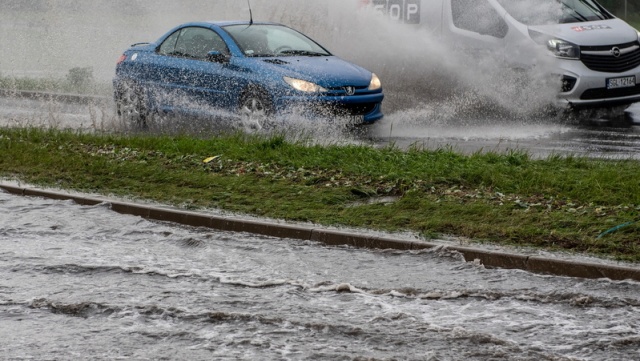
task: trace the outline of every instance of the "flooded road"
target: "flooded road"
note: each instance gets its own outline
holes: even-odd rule
[[[490,117],[466,119],[444,119],[432,110],[428,112],[424,110],[416,114],[392,112],[368,130],[369,138],[365,143],[380,147],[392,144],[403,149],[418,147],[429,149],[450,148],[464,153],[524,151],[535,157],[545,157],[556,154],[618,159],[640,159],[640,104],[635,104],[626,110],[624,117],[613,118],[593,117],[568,121],[549,118],[533,120],[511,119],[494,120]],[[92,131],[117,131],[127,127],[118,121],[114,111],[114,106],[108,98],[89,105],[47,100],[0,97],[0,126],[31,126]],[[293,125],[287,123],[287,128],[294,133],[308,131],[330,143],[344,141],[362,141],[357,137],[313,124],[307,118]],[[189,121],[189,130],[198,134],[205,133],[213,127],[206,121],[198,122]]]
[[[640,283],[542,276],[515,270],[489,270],[464,261],[461,257],[442,248],[423,252],[388,252],[326,247],[315,243],[222,232],[148,221],[110,211],[108,205],[85,207],[70,202],[21,197],[0,192],[0,327],[0,358],[13,360],[116,359],[157,360],[189,359],[296,360],[639,360],[640,352]]]
[[[513,118],[494,120],[491,116],[466,119],[443,119],[439,116],[425,117],[413,114],[392,114],[377,125],[375,131],[378,145],[393,144],[404,149],[411,147],[421,147],[427,149],[449,148],[468,154],[476,152],[494,152],[503,153],[515,150],[526,152],[534,157],[547,157],[551,155],[568,155],[618,159],[640,159],[640,104],[633,104],[621,117],[591,116],[569,120],[552,118],[530,119]]]

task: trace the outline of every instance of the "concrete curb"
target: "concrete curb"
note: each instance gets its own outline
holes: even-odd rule
[[[0,89],[0,97],[8,97],[41,100],[75,103],[82,104],[105,104],[111,99],[108,97],[97,96],[91,95],[69,94],[32,91],[11,90],[7,89]]]
[[[26,188],[0,184],[0,189],[12,194],[24,196],[39,197],[60,200],[71,200],[81,205],[95,205],[107,202],[113,211],[124,214],[135,215],[148,219],[172,222],[197,227],[205,227],[225,231],[253,233],[273,237],[317,241],[331,246],[346,245],[361,248],[412,250],[430,249],[443,246],[438,244],[365,235],[313,227],[283,224],[211,215],[175,209],[170,209],[100,198],[81,196],[32,188]],[[640,268],[554,259],[463,247],[445,246],[450,250],[459,252],[467,262],[478,262],[488,268],[520,269],[534,273],[591,279],[606,278],[613,280],[629,280],[640,281]]]

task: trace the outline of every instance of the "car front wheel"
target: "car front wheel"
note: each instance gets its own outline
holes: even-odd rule
[[[268,127],[270,118],[274,112],[272,103],[268,95],[265,91],[257,89],[251,89],[242,96],[240,104],[240,119],[243,130],[250,132],[258,132]]]

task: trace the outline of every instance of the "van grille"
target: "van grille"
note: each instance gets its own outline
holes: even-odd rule
[[[603,46],[585,46],[581,47],[581,61],[590,69],[596,71],[614,73],[627,71],[640,66],[640,43],[635,42],[617,45]],[[613,51],[616,47],[621,53],[618,57],[614,56]]]

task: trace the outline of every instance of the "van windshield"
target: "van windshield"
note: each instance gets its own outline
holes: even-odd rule
[[[526,25],[544,25],[564,23],[573,23],[612,19],[613,16],[593,0],[497,0],[511,16],[520,22]]]

